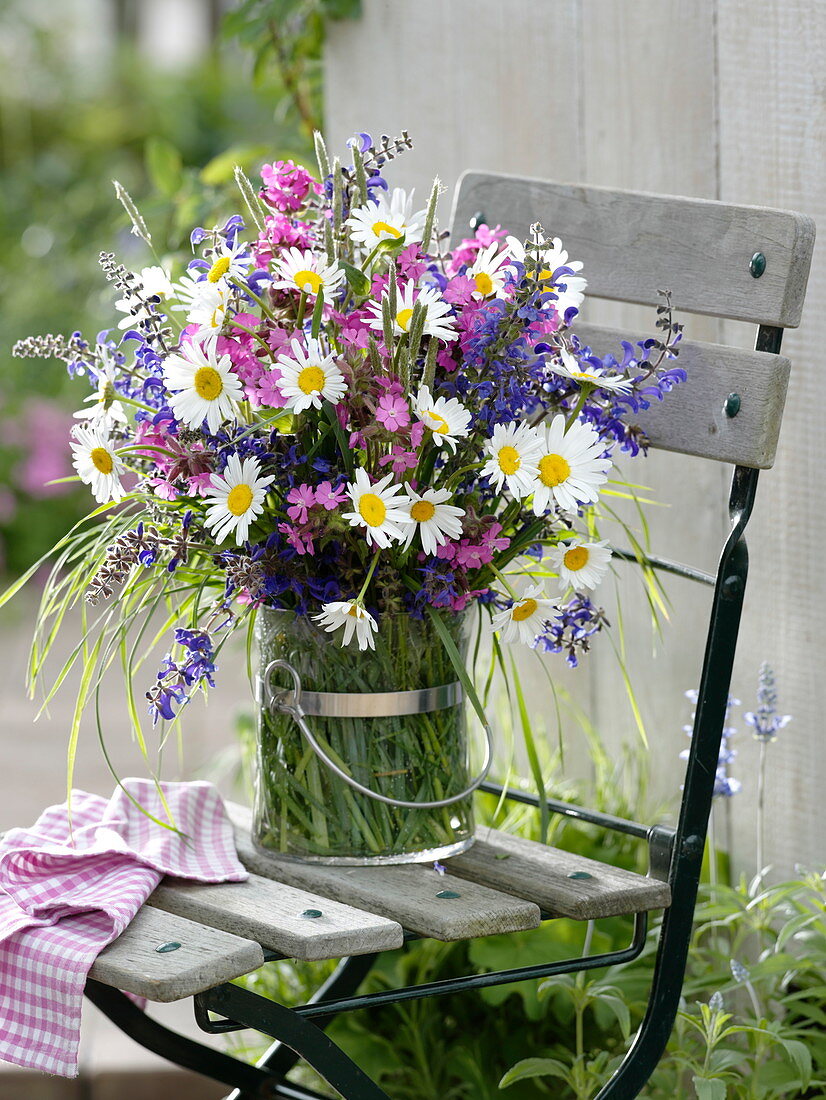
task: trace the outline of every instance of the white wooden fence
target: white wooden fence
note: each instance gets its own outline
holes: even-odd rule
[[[826,188],[823,169],[826,146],[826,5],[814,0],[369,0],[360,21],[333,24],[326,53],[326,116],[329,141],[338,149],[355,130],[392,133],[408,128],[417,148],[398,163],[394,178],[424,195],[437,172],[451,190],[459,172],[469,167],[797,209],[826,224]],[[803,324],[783,342],[794,368],[776,469],[764,475],[750,537],[752,572],[734,684],[735,693],[751,706],[759,661],[769,659],[777,670],[782,706],[796,717],[770,751],[768,858],[779,870],[824,862],[826,755],[823,747],[826,677],[823,673],[826,581],[821,565],[826,537],[823,478],[826,455],[822,394],[816,388],[826,328],[823,306],[826,266],[816,250]],[[689,713],[682,691],[697,684],[708,606],[696,587],[675,579],[667,584],[674,609],[654,658],[639,581],[628,573],[621,582],[625,640],[651,744],[657,794],[674,795],[680,783],[679,754]],[[655,496],[678,507],[649,509],[658,552],[711,568],[726,525],[724,498],[728,469],[663,453],[625,466],[626,477],[653,487]],[[613,747],[634,736],[633,720],[610,646],[602,639],[587,666],[569,674],[555,658],[548,668],[569,688]],[[741,722],[734,771],[744,788],[731,805],[730,824],[738,864],[752,870],[757,747]],[[754,333],[744,326],[686,316],[689,336],[749,345]],[[598,304],[587,318],[640,326],[654,323],[644,310]],[[588,766],[574,722],[568,721],[567,738],[579,769]],[[531,680],[531,701],[538,717],[547,712],[542,678]],[[552,227],[564,240],[565,226]]]

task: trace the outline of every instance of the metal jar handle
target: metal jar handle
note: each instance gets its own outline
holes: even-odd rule
[[[301,681],[297,671],[287,660],[277,659],[268,664],[263,677],[264,701],[267,706],[292,716],[312,750],[327,767],[352,788],[365,796],[395,807],[409,809],[436,809],[448,806],[462,800],[479,787],[486,777],[491,767],[493,752],[493,735],[488,723],[484,724],[486,739],[485,757],[481,771],[462,792],[448,798],[432,801],[409,801],[392,798],[373,791],[350,776],[329,757],[316,739],[306,720],[306,715],[300,704],[301,694]],[[287,671],[293,679],[293,690],[291,700],[286,689],[275,693],[271,683],[272,673],[280,669]]]

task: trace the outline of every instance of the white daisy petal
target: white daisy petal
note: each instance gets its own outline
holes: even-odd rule
[[[295,338],[291,340],[292,356],[280,355],[277,362],[281,377],[277,386],[286,399],[285,408],[296,413],[301,412],[310,407],[320,409],[324,400],[336,404],[341,401],[348,391],[348,387],[333,355],[325,355],[316,341],[308,338],[306,352],[299,341]]]
[[[567,251],[562,248],[562,241],[558,238],[554,238],[551,243],[551,247],[542,250],[537,257],[540,265],[539,276],[543,281],[545,290],[555,292],[557,297],[549,302],[561,319],[570,307],[579,308],[584,300],[587,280],[579,274],[583,267],[583,262],[569,260]],[[507,242],[512,258],[524,264],[526,252],[524,243],[509,235]],[[556,273],[562,266],[578,274],[570,274],[561,271],[557,278]]]
[[[378,628],[378,624],[372,615],[354,600],[323,603],[321,613],[312,616],[326,631],[331,633],[343,626],[344,630],[341,642],[342,647],[348,645],[355,634],[359,650],[375,649],[374,635]]]
[[[115,452],[113,444],[100,425],[74,425],[71,433],[72,437],[71,447],[73,454],[72,462],[82,482],[91,486],[94,497],[100,504],[110,501],[120,501],[125,495],[120,476],[125,472],[125,467]]]
[[[164,362],[163,373],[167,388],[172,394],[169,403],[176,418],[192,428],[199,428],[205,419],[211,433],[215,433],[226,420],[237,420],[237,402],[243,399],[244,393],[240,379],[232,371],[232,363],[228,355],[217,356],[215,342],[193,340],[181,345],[180,352],[170,354]]]
[[[466,272],[466,277],[474,282],[476,288],[472,293],[473,297],[479,299],[485,299],[492,296],[503,297],[506,280],[510,271],[509,264],[512,258],[507,247],[498,253],[498,244],[495,242],[479,251],[473,264]]]
[[[349,229],[351,239],[366,252],[370,252],[381,242],[387,240],[399,240],[404,237],[406,245],[421,240],[426,210],[412,211],[413,191],[408,195],[402,188],[395,188],[389,199],[383,195],[354,210],[345,223]]]
[[[310,250],[301,250],[296,247],[291,247],[282,251],[274,263],[274,280],[272,284],[273,289],[281,289],[301,293],[305,293],[314,299],[320,292],[327,303],[333,303],[345,277],[344,270],[336,264],[328,264],[324,256],[315,253]]]
[[[469,435],[473,415],[456,398],[432,397],[428,386],[421,386],[414,400],[414,414],[431,431],[434,444],[440,447],[446,445],[452,452],[456,451],[456,441]]]
[[[538,473],[534,491],[533,510],[538,517],[555,503],[564,510],[576,512],[581,505],[593,503],[598,499],[598,487],[606,481],[612,464],[610,459],[601,457],[606,447],[597,433],[588,423],[576,422],[565,431],[565,417],[559,413],[548,426],[538,429],[543,448],[536,462]]]
[[[541,455],[542,441],[537,431],[527,423],[496,424],[491,438],[487,441],[485,449],[489,457],[481,471],[482,475],[489,477],[498,491],[504,486],[518,500],[533,493],[538,472],[537,463]]]
[[[633,384],[632,380],[623,375],[606,375],[602,369],[590,367],[584,371],[576,357],[561,346],[558,350],[559,359],[553,359],[548,362],[548,367],[555,373],[573,380],[580,384],[585,383],[590,383],[603,389],[622,393],[631,391]]]
[[[449,539],[458,539],[462,533],[461,519],[465,514],[465,510],[446,503],[450,498],[450,491],[446,489],[427,489],[421,493],[414,491],[408,484],[406,488],[407,498],[405,504],[411,524],[406,533],[404,543],[405,548],[409,547],[417,531],[420,537],[422,548],[426,554],[435,554],[436,550]]]
[[[378,548],[386,548],[393,542],[402,542],[407,534],[407,527],[412,523],[403,498],[397,500],[397,494],[403,491],[403,485],[390,485],[393,476],[392,472],[373,484],[364,468],[358,468],[354,479],[347,487],[355,511],[342,514],[352,527],[364,527],[368,543]]]
[[[408,332],[412,319],[415,303],[420,302],[426,308],[423,334],[448,342],[459,338],[459,333],[454,329],[452,307],[431,287],[416,290],[412,281],[398,288],[396,314],[393,323],[395,335],[402,336]],[[389,300],[389,295],[385,293],[380,302],[367,302],[367,309],[374,315],[368,321],[369,326],[379,332],[383,332],[383,307],[385,300]]]
[[[491,622],[493,630],[498,631],[503,642],[519,641],[529,646],[533,645],[537,637],[542,633],[556,608],[554,602],[546,597],[541,585],[530,585],[525,588],[520,598],[514,601],[511,606],[493,615]]]
[[[229,457],[223,476],[213,475],[211,479],[211,488],[205,500],[206,509],[205,524],[219,543],[234,531],[236,544],[241,545],[247,538],[251,522],[262,513],[268,486],[275,480],[274,476],[261,476],[261,465],[255,457],[248,457],[242,460],[236,453]]]
[[[552,567],[559,573],[560,590],[564,591],[570,586],[577,590],[584,588],[594,589],[607,572],[612,555],[606,540],[598,542],[573,541],[556,547],[549,556]]]

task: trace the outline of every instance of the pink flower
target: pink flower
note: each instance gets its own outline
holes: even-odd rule
[[[425,426],[422,421],[418,421],[413,424],[410,430],[410,445],[414,448],[420,447],[425,431]]]
[[[160,498],[168,501],[172,501],[177,499],[179,495],[177,490],[171,482],[162,478],[149,478],[149,483],[153,488],[154,494]]]
[[[285,405],[286,401],[278,386],[281,379],[280,371],[272,369],[267,371],[263,371],[256,386],[246,392],[255,407],[266,406],[274,408],[281,408]]]
[[[415,468],[419,459],[415,452],[409,451],[400,446],[394,446],[389,455],[382,456],[379,460],[379,466],[384,467],[390,463],[394,473],[398,476],[404,473],[406,470]]]
[[[287,509],[287,513],[294,522],[307,523],[308,519],[308,511],[316,502],[315,493],[312,487],[305,483],[290,489],[286,499],[294,506]]]
[[[396,431],[401,428],[407,427],[410,423],[410,412],[408,402],[401,396],[389,393],[382,396],[379,400],[376,412],[376,419],[389,431]]]
[[[205,472],[188,477],[188,482],[191,495],[206,496],[213,490],[212,481],[212,472]]]
[[[333,490],[330,481],[323,481],[316,487],[315,494],[316,503],[323,506],[328,511],[333,510],[343,503],[347,495],[347,490],[344,484]]]
[[[348,442],[348,446],[351,450],[364,449],[366,445],[366,440],[364,434],[358,430],[350,433]]]
[[[264,185],[261,191],[261,198],[269,205],[279,211],[294,211],[300,209],[310,193],[319,194],[318,186],[304,167],[287,160],[264,165],[260,172]]]
[[[477,229],[474,237],[462,241],[458,248],[454,249],[451,257],[450,268],[451,272],[456,272],[462,265],[472,265],[476,258],[477,252],[493,243],[506,239],[507,232],[498,225],[492,230],[486,225],[482,224]]]
[[[312,537],[307,533],[301,533],[297,529],[286,523],[282,523],[278,525],[278,531],[285,535],[288,544],[294,548],[298,554],[302,556],[307,555],[314,556],[314,548]]]
[[[448,283],[442,295],[446,301],[454,305],[464,305],[468,304],[473,300],[472,296],[476,288],[475,282],[465,275],[455,275]]]
[[[427,268],[427,263],[423,257],[418,243],[411,243],[399,253],[397,260],[401,276],[416,281]]]
[[[309,223],[300,220],[292,219],[281,213],[265,216],[265,225],[263,231],[253,245],[257,264],[265,268],[283,248],[294,246],[303,249],[311,247],[313,243],[313,226]]]

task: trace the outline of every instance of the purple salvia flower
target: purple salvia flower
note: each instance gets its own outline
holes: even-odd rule
[[[713,798],[732,797],[742,789],[742,783],[728,774],[728,767],[733,761],[738,752],[730,746],[730,740],[737,732],[736,727],[725,724],[723,729],[713,790]],[[728,724],[729,714],[732,708],[740,705],[740,700],[729,695],[727,702],[724,722]],[[690,689],[684,692],[686,698],[696,707],[699,697],[697,689]],[[683,730],[689,738],[693,735],[693,727],[696,711],[691,714],[691,723],[683,726]],[[680,759],[687,759],[690,751],[686,749],[680,752]]]
[[[753,728],[755,739],[766,742],[774,741],[779,730],[785,727],[791,719],[792,715],[778,715],[777,710],[777,697],[774,673],[770,665],[764,661],[761,665],[759,673],[757,698],[759,706],[755,712],[748,712],[743,715],[743,720]]]

